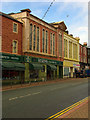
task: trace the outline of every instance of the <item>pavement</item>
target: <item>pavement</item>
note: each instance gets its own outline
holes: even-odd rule
[[[79,105],[75,107],[71,110],[60,116],[58,116],[58,119],[61,120],[69,118],[71,119],[76,118],[74,119],[79,118],[79,120],[82,118],[84,119],[82,120],[86,119],[85,120],[87,119],[90,120],[90,116],[89,118],[90,114],[89,115],[90,111],[90,97],[89,95],[88,99],[83,102]],[[39,82],[28,84],[19,85],[7,86],[3,86],[1,90],[4,91],[16,89],[21,88],[28,87],[32,86],[30,87],[35,86],[43,85],[47,84],[59,82],[65,82],[67,80],[68,81],[73,80],[73,81],[78,79],[82,79],[80,78],[66,78],[64,79],[60,79],[49,81]]]

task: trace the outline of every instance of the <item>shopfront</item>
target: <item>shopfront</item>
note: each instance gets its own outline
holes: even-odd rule
[[[63,77],[63,73],[60,73],[63,71],[63,62],[59,61],[52,60],[40,58],[31,57],[27,56],[25,56],[25,80],[28,81],[41,81],[39,80],[44,81],[54,79],[58,77],[61,78],[59,77]],[[60,66],[62,69],[62,70],[60,70]]]
[[[16,82],[17,83],[25,81],[24,80],[25,65],[21,62],[23,62],[23,57],[18,55],[13,54],[1,53],[0,56],[1,64],[0,62],[2,71],[2,77],[3,83],[9,83],[10,80],[12,80],[12,82]]]
[[[75,69],[79,70],[80,67],[79,62],[75,62],[67,60],[64,60],[63,69],[63,76],[66,77],[74,77],[75,71]]]

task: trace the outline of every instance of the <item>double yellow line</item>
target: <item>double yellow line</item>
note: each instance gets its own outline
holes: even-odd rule
[[[54,119],[59,117],[72,109],[76,107],[84,102],[88,100],[88,97],[85,98],[79,101],[68,107],[57,113],[53,115],[46,119],[44,120],[54,120]]]

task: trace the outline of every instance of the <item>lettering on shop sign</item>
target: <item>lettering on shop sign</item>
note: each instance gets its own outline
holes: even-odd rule
[[[19,61],[20,59],[20,57],[19,56],[15,56],[3,55],[4,54],[0,55],[0,59],[10,60]]]
[[[42,63],[46,63],[57,64],[57,62],[53,61],[46,60],[40,59],[38,59],[38,62]]]

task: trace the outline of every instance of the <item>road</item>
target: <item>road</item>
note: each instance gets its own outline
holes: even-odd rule
[[[60,111],[84,98],[88,96],[88,80],[87,78],[83,79],[82,78],[80,79],[72,80],[61,82],[63,81],[55,83],[46,85],[37,86],[25,88],[22,88],[13,90],[3,91],[2,94],[2,108],[3,118],[47,118],[56,113]]]

